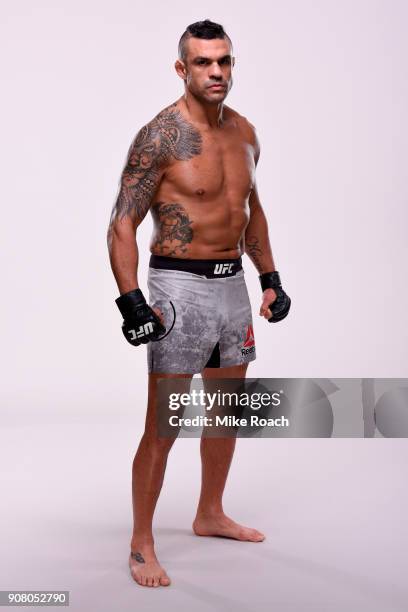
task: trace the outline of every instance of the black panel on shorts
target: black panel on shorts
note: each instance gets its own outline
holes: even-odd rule
[[[220,368],[220,351],[219,342],[217,342],[207,363],[205,367],[208,368]]]

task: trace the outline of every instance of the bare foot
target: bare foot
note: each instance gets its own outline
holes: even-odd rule
[[[265,535],[255,529],[246,527],[237,523],[222,513],[221,514],[211,515],[197,515],[197,516],[193,523],[193,530],[196,535],[205,536],[221,536],[236,539],[242,541],[261,542],[265,539]]]
[[[163,586],[169,586],[171,582],[165,571],[159,563],[155,554],[153,544],[145,544],[135,548],[132,544],[129,560],[129,567],[133,578],[139,585],[152,587]]]

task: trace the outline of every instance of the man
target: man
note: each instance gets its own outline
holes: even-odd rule
[[[244,378],[249,362],[255,359],[251,312],[240,256],[246,252],[260,274],[263,293],[260,315],[274,322],[284,318],[289,310],[290,300],[281,287],[269,243],[267,224],[257,193],[255,171],[260,151],[254,127],[237,112],[223,104],[232,84],[232,45],[222,26],[206,20],[189,26],[180,39],[176,72],[184,82],[184,95],[162,111],[140,130],[130,147],[108,231],[109,252],[112,269],[121,295],[116,301],[124,319],[123,332],[131,345],[147,344],[149,383],[145,431],[134,459],[132,477],[134,526],[129,563],[133,578],[142,586],[168,586],[171,581],[155,556],[152,529],[153,514],[163,481],[167,458],[174,439],[157,437],[156,381],[158,377],[191,377],[200,372],[204,380],[219,378]],[[220,535],[245,541],[260,542],[265,538],[259,531],[238,524],[223,513],[222,496],[235,445],[235,438],[205,438],[201,439],[202,487],[193,529],[200,536]],[[150,296],[150,307],[146,302],[138,285],[137,273],[138,255],[136,231],[150,208],[154,221],[148,281]]]

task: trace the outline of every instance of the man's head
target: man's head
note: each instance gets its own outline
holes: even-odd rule
[[[176,71],[184,81],[186,86],[194,96],[205,102],[219,104],[225,99],[232,85],[232,69],[235,60],[232,55],[232,43],[222,26],[209,20],[205,20],[188,26],[179,41],[179,57],[175,64]]]

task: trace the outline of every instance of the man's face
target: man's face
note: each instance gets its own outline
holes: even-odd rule
[[[228,38],[207,40],[191,37],[186,42],[186,59],[181,65],[185,67],[182,75],[178,69],[179,74],[184,79],[187,87],[197,98],[208,103],[219,104],[225,99],[232,86],[232,69],[234,61],[232,53],[231,45]]]

